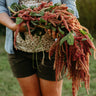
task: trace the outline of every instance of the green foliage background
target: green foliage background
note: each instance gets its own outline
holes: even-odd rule
[[[90,32],[94,37],[95,39],[96,37],[95,38],[96,34],[96,0],[77,0],[77,6],[79,13],[80,18],[79,19],[80,23],[84,26],[88,28]]]

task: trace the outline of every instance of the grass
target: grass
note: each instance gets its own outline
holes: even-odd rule
[[[14,79],[11,71],[10,68],[8,61],[7,54],[4,49],[4,36],[0,36],[0,96],[21,96],[21,91],[18,83],[15,77]]]
[[[8,61],[7,54],[4,49],[4,38],[5,38],[4,36],[0,36],[0,96],[22,96],[21,90],[17,81],[16,78],[13,77]],[[91,76],[90,80],[91,78],[90,83],[90,95],[87,95],[86,91],[83,84],[82,83],[82,88],[79,89],[78,96],[96,96],[96,66],[95,62],[96,62],[93,58],[93,56],[91,56],[90,59],[90,74]],[[71,90],[72,86],[71,85],[71,80],[68,80],[65,76],[64,78],[63,89],[62,96],[72,96],[72,92]],[[96,41],[95,44],[96,46]]]

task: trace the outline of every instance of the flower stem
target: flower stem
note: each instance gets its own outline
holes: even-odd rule
[[[8,6],[8,8],[12,13],[16,14],[18,12],[15,12],[12,8]]]

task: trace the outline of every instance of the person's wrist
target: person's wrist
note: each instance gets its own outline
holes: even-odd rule
[[[16,30],[18,27],[19,26],[15,23],[14,22],[11,26],[10,24],[10,28],[12,31],[16,31]],[[26,24],[24,22],[20,27],[19,31],[22,32],[23,32],[27,31],[25,27]]]
[[[16,31],[17,27],[17,25],[18,24],[14,23],[10,26],[10,28],[12,31]]]

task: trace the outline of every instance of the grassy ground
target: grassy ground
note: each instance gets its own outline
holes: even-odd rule
[[[5,52],[3,46],[4,48],[4,37],[2,36],[0,36],[0,96],[22,96],[21,90],[17,81],[16,78],[13,77],[10,67],[8,63],[7,57],[7,53]],[[82,88],[80,88],[78,95],[79,96],[96,96],[96,66],[95,62],[96,62],[91,55],[90,60],[90,73],[91,77],[90,86],[90,95],[87,95],[86,91],[83,85],[82,83]],[[62,96],[72,96],[71,85],[71,80],[66,79],[66,77],[64,77],[63,89]]]

